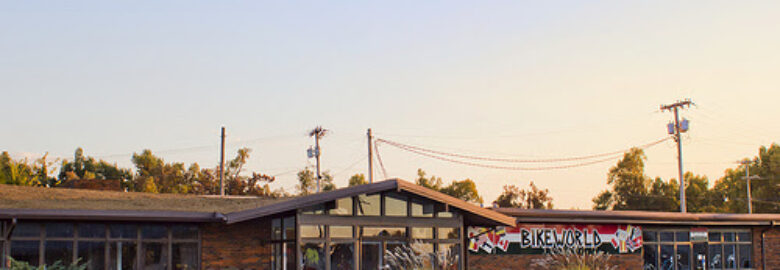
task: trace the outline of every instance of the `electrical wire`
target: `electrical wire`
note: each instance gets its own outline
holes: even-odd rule
[[[624,153],[630,149],[628,149],[592,155],[574,157],[562,158],[540,159],[518,159],[496,158],[450,153],[419,147],[378,138],[375,141],[386,143],[393,146],[405,149],[409,149],[417,151],[446,156],[484,161],[486,161],[520,163],[539,163],[562,162],[584,160],[610,156]],[[667,137],[662,139],[639,146],[638,148],[643,149],[648,148],[661,143],[670,139],[671,138]]]
[[[374,147],[376,155],[376,156],[385,179],[388,179],[388,175],[385,167],[382,160],[379,150],[378,143],[374,143]]]

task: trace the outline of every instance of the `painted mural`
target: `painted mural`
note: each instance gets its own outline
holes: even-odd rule
[[[548,250],[560,248],[569,249],[580,249],[600,251],[613,254],[638,252],[642,246],[642,234],[640,226],[626,225],[549,224],[548,224],[519,224],[514,227],[498,227],[494,230],[478,227],[469,227],[467,231],[469,240],[469,252],[476,254],[541,254]]]

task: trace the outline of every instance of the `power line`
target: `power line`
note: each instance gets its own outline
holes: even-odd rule
[[[537,159],[516,159],[498,158],[484,157],[439,151],[401,143],[378,138],[375,141],[384,143],[401,148],[412,149],[417,151],[430,153],[440,155],[460,158],[487,161],[501,162],[522,163],[539,163],[562,162],[582,160],[590,159],[609,156],[613,156],[617,154],[622,154],[631,149],[627,149],[599,154],[582,156],[563,158]],[[670,139],[671,138],[663,138],[656,141],[639,146],[638,148],[644,149],[661,143]]]
[[[388,177],[387,172],[380,154],[378,146],[379,146],[379,143],[377,142],[375,143],[374,144],[374,149],[381,169],[385,179],[389,178]]]

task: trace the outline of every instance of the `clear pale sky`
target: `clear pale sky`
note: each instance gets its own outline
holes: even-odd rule
[[[309,165],[305,149],[314,142],[304,134],[318,124],[333,131],[323,141],[323,167],[336,175],[336,184],[344,187],[350,174],[366,172],[365,129],[370,127],[382,138],[454,152],[500,157],[565,157],[615,151],[663,138],[671,113],[658,111],[659,105],[688,97],[699,105],[681,114],[692,122],[684,141],[685,170],[707,175],[712,183],[739,159],[755,155],[759,147],[778,141],[780,108],[780,1],[399,1],[41,1],[0,1],[0,103],[5,116],[0,119],[0,148],[20,157],[44,154],[69,159],[76,147],[84,147],[87,154],[130,168],[130,155],[147,147],[168,161],[197,162],[203,166],[217,165],[220,125],[228,128],[228,158],[242,145],[253,149],[248,169],[278,176],[274,187],[292,188],[295,184],[294,171]],[[489,204],[507,183],[526,187],[530,181],[550,190],[557,208],[591,208],[591,198],[606,187],[606,172],[616,161],[567,170],[526,172],[491,170],[451,164],[409,154],[386,145],[379,148],[389,176],[413,180],[419,167],[448,181],[471,178]],[[647,174],[668,179],[677,175],[675,145],[668,142],[648,150]]]

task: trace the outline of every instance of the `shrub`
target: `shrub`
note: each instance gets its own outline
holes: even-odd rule
[[[556,248],[549,251],[544,258],[534,260],[532,264],[535,267],[540,269],[555,270],[614,270],[618,266],[609,264],[610,255],[606,253],[598,251],[587,251],[583,249],[572,249]]]
[[[60,261],[56,261],[54,264],[47,266],[46,265],[35,267],[26,262],[21,262],[14,259],[9,256],[8,259],[9,266],[9,270],[71,270],[84,270],[88,267],[88,263],[79,264],[79,260],[69,265],[66,265]]]

